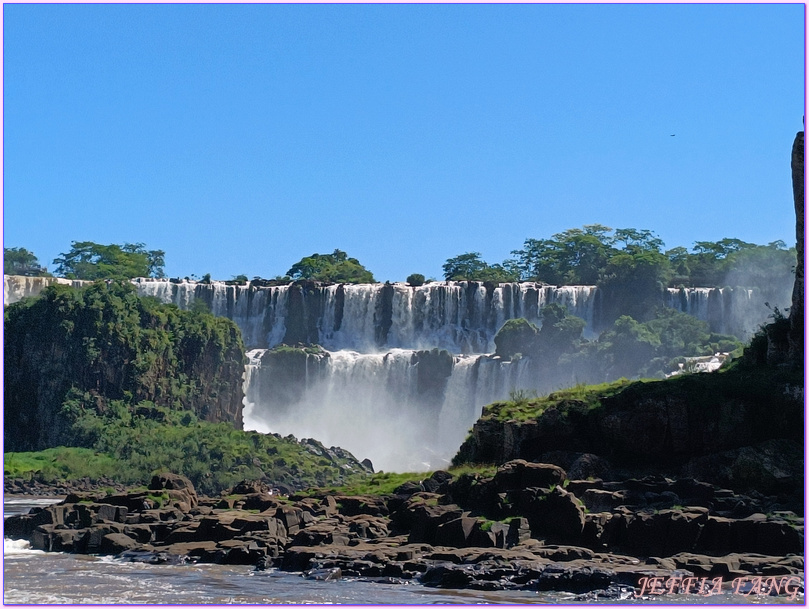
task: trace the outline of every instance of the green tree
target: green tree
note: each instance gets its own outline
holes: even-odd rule
[[[43,276],[50,276],[46,268],[41,266],[36,256],[31,252],[24,248],[4,248],[4,274],[11,275],[21,275],[34,277]]]
[[[406,282],[412,287],[418,287],[424,284],[426,280],[423,274],[414,273],[407,277]]]
[[[481,254],[477,252],[470,252],[448,259],[442,268],[444,272],[445,279],[451,281],[489,281],[497,283],[519,281],[519,272],[513,265],[511,261],[507,261],[503,264],[497,263],[490,265],[481,259]]]
[[[104,279],[129,279],[137,277],[150,277],[161,278],[166,277],[163,268],[165,264],[164,258],[165,254],[163,250],[146,250],[143,243],[118,245],[114,244],[104,245],[88,241],[78,242],[73,241],[71,245],[71,250],[53,261],[57,265],[56,274],[73,279],[91,280]]]
[[[537,327],[523,318],[508,319],[495,335],[494,341],[496,348],[495,354],[500,357],[509,359],[518,354],[529,355],[536,349],[536,343],[538,332]]]
[[[332,254],[314,254],[299,261],[292,266],[286,274],[293,280],[310,280],[333,283],[375,283],[374,277],[371,272],[364,267],[356,258],[349,258],[347,254],[336,248]]]
[[[583,319],[569,314],[565,307],[556,303],[553,303],[544,307],[539,311],[542,323],[538,336],[538,344],[540,353],[553,363],[557,363],[561,355],[575,351],[580,345],[582,338],[582,333],[587,323]]]

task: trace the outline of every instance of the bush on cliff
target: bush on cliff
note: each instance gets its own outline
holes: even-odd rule
[[[368,270],[355,258],[348,258],[347,253],[337,249],[331,254],[313,254],[309,257],[305,257],[293,265],[287,272],[287,276],[294,280],[309,280],[333,283],[374,283],[375,281],[372,273]]]
[[[495,336],[494,341],[496,348],[495,355],[507,359],[511,358],[518,354],[523,354],[527,355],[535,350],[538,331],[537,327],[523,318],[517,318],[506,321]]]

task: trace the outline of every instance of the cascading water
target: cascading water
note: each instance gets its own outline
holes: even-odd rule
[[[314,353],[291,350],[256,350],[250,352],[245,380],[246,396],[244,414],[245,426],[263,432],[291,433],[297,437],[313,437],[326,444],[338,444],[361,458],[369,458],[377,469],[400,471],[422,471],[446,466],[485,405],[507,396],[511,389],[527,388],[536,378],[527,373],[528,359],[510,362],[484,355],[458,357],[439,350],[421,351],[393,349],[385,353],[363,354],[348,350]]]
[[[245,428],[312,438],[349,449],[360,458],[369,457],[377,468],[388,470],[421,470],[445,466],[486,404],[508,397],[510,390],[533,390],[543,386],[543,374],[528,358],[510,362],[484,354],[493,352],[495,332],[509,319],[523,317],[540,327],[540,310],[554,302],[586,321],[585,337],[594,338],[600,330],[597,305],[599,291],[593,286],[550,286],[528,282],[520,283],[436,282],[413,288],[405,284],[325,285],[308,282],[280,286],[238,285],[138,278],[133,281],[139,293],[188,310],[203,303],[214,314],[230,318],[241,328],[249,359],[245,374]],[[744,288],[668,288],[660,303],[707,321],[713,331],[746,337],[771,314],[759,293]],[[52,283],[83,283],[59,279],[4,276],[5,304],[36,294]],[[283,344],[318,343],[324,350],[268,349]]]

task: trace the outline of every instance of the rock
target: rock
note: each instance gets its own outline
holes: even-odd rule
[[[717,483],[741,491],[752,489],[765,493],[776,493],[803,485],[803,448],[800,442],[782,439],[773,439],[758,444],[691,459],[684,469],[687,474],[699,478],[709,477]]]
[[[409,496],[415,493],[425,490],[423,486],[420,483],[412,481],[408,481],[395,488],[393,492],[397,495],[404,495]]]
[[[795,365],[803,365],[804,359],[804,229],[805,222],[804,209],[805,204],[804,191],[805,172],[804,167],[804,132],[800,131],[796,135],[792,148],[791,163],[794,205],[796,217],[796,238],[797,260],[789,319],[790,325],[788,340],[789,349],[788,360]]]
[[[424,543],[435,544],[438,526],[462,516],[464,512],[456,505],[428,505],[422,502],[409,502],[407,506],[399,511],[405,513],[411,526],[408,543]],[[400,522],[406,519],[400,517]]]
[[[422,481],[421,485],[426,492],[437,493],[443,493],[446,489],[446,485],[455,477],[448,472],[441,470],[437,470],[427,479]]]
[[[420,583],[426,587],[453,588],[466,588],[472,579],[469,568],[457,566],[442,565],[429,567],[420,578]]]
[[[545,488],[560,484],[567,478],[563,469],[555,465],[540,463],[530,463],[521,459],[510,461],[499,467],[494,477],[493,482],[498,492],[534,487]]]
[[[557,486],[551,491],[544,493],[534,489],[524,489],[520,502],[520,508],[527,518],[530,524],[532,537],[542,538],[551,543],[576,544],[580,541],[584,526],[584,507],[574,495]]]
[[[327,569],[312,569],[307,571],[303,574],[306,579],[321,581],[334,581],[342,578],[342,570],[338,567]]]
[[[478,519],[467,517],[459,517],[436,526],[435,545],[454,547],[466,547],[473,544],[467,542],[475,527],[478,523]]]
[[[166,490],[183,491],[188,495],[190,507],[196,507],[198,503],[198,497],[193,485],[187,477],[178,474],[168,473],[154,475],[147,489],[155,491],[166,489]]]
[[[585,480],[591,478],[605,478],[609,477],[611,470],[611,465],[606,459],[590,453],[584,453],[573,462],[568,469],[567,473],[567,477],[572,480]]]
[[[135,550],[141,548],[141,544],[134,539],[123,533],[109,533],[102,538],[99,546],[98,553],[104,555],[115,555],[128,550]]]
[[[620,505],[625,504],[625,497],[622,493],[595,489],[588,489],[581,495],[581,499],[586,508],[592,512],[607,512],[611,511]]]

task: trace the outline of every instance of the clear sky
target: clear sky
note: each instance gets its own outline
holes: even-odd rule
[[[31,249],[46,267],[74,241],[139,242],[166,252],[166,271],[171,277],[210,274],[216,279],[281,275],[303,256],[343,249],[366,265],[379,280],[400,281],[415,272],[439,278],[446,258],[477,250],[488,263],[500,262],[525,241],[587,224],[652,229],[671,247],[731,236],[756,243],[795,240],[789,162],[792,139],[802,126],[805,102],[804,5],[98,5],[4,4],[3,9],[4,246]]]

